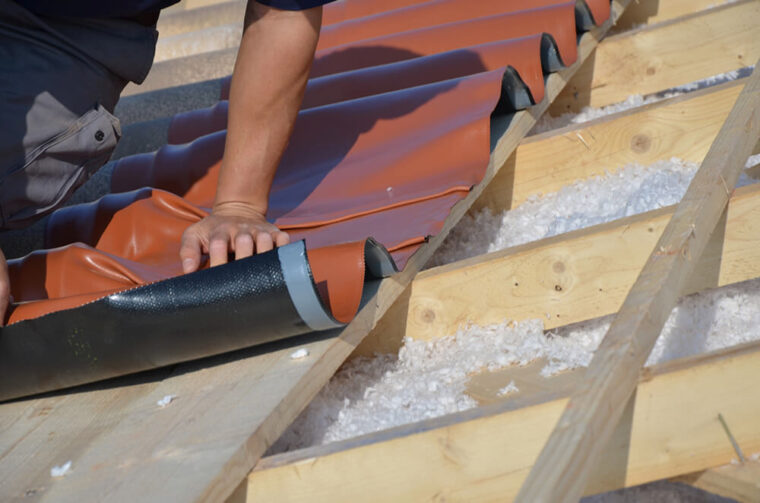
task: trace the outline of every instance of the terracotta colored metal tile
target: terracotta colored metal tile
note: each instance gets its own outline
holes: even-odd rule
[[[322,225],[368,212],[378,211],[420,198],[435,196],[450,190],[468,188],[478,182],[488,161],[489,116],[500,96],[502,71],[496,70],[475,75],[301,112],[272,187],[269,218],[284,228]],[[186,146],[172,146],[159,150],[155,156],[147,155],[121,160],[114,169],[112,188],[114,192],[131,190],[144,186],[152,186],[179,194],[195,205],[209,206],[213,198],[224,140],[222,132],[203,137]]]
[[[16,307],[11,314],[14,322],[3,328],[0,340],[0,401],[30,394],[44,392],[260,344],[317,330],[338,327],[353,318],[359,306],[365,279],[390,275],[395,269],[387,254],[371,239],[306,253],[303,241],[220,267],[133,288],[113,291],[74,309],[64,310],[69,299],[32,302]],[[219,330],[219,317],[224,317],[224,331]],[[50,263],[59,251],[48,252]]]
[[[46,241],[47,248],[58,248],[74,243],[82,243],[106,253],[132,261],[150,264],[173,263],[176,257],[180,237],[187,225],[207,212],[206,208],[196,207],[193,212],[176,211],[176,207],[183,207],[188,203],[179,196],[155,189],[146,188],[127,193],[108,195],[94,204],[72,206],[60,209],[51,216]],[[443,225],[439,215],[446,214],[453,205],[467,195],[467,190],[452,193],[345,220],[326,226],[287,229],[293,240],[305,239],[311,248],[327,247],[337,242],[361,240],[369,234],[386,247],[396,259],[395,251],[413,242],[421,244],[426,236],[437,234]],[[147,220],[160,230],[149,232],[137,232],[136,229],[143,229]],[[92,221],[102,222],[103,225],[89,225]],[[396,260],[400,268],[404,262]],[[405,222],[402,227],[397,222]]]
[[[143,264],[165,266],[177,274],[179,265],[178,255],[181,235],[185,228],[201,219],[208,214],[208,209],[193,205],[181,197],[164,191],[146,187],[138,190],[121,194],[110,194],[92,203],[63,208],[51,215],[47,228],[46,247],[56,248],[78,242],[88,245],[105,253]],[[146,229],[146,222],[150,222],[150,227]]]
[[[501,0],[435,0],[362,18],[322,27],[318,46],[319,50],[373,38],[462,21],[562,4],[568,0],[515,0],[508,2]],[[500,36],[512,38],[519,36],[507,32]]]
[[[81,243],[74,243],[59,248],[31,254],[21,259],[9,261],[9,271],[15,304],[11,306],[9,324],[15,323],[65,309],[69,309],[129,289],[183,275],[178,258],[179,243],[172,243],[163,254],[163,264],[153,266],[113,255],[103,250],[93,248]],[[364,259],[365,239],[361,241],[312,249],[308,252],[314,278],[326,305],[330,306],[333,317],[342,323],[348,323],[358,309],[364,282]],[[178,221],[174,226],[180,236],[183,229]],[[116,226],[111,226],[112,233],[123,232]]]
[[[611,2],[608,0],[584,0],[584,2],[588,7],[592,14],[595,24],[598,26],[602,24],[608,20],[611,13]]]
[[[364,253],[364,242],[360,241],[332,246],[328,248],[314,249],[308,251],[309,262],[314,273],[314,281],[320,291],[320,295],[335,319],[343,323],[349,323],[358,311],[364,286],[364,274],[365,270]],[[329,274],[339,269],[342,274]]]
[[[424,28],[370,38],[365,38],[318,50],[310,76],[316,77],[416,58],[505,39],[514,39],[531,35],[546,34],[552,37],[565,65],[571,65],[577,58],[576,33],[574,16],[575,2],[567,0],[559,3],[555,1],[549,6],[514,11],[498,14],[439,25],[429,24]],[[229,98],[229,79],[223,83],[220,99]],[[469,12],[468,8],[460,8],[460,12]]]
[[[563,63],[568,66],[577,60],[576,29],[574,18],[575,1],[569,1],[553,6],[468,20],[354,42],[318,51],[310,76],[316,77],[428,55],[504,39],[505,37],[514,38],[543,33],[551,35],[558,47]]]
[[[381,1],[373,0],[340,0],[325,5],[323,12],[323,25],[328,25],[341,22],[352,19],[373,15],[387,11],[406,7],[412,5],[423,3],[429,0],[385,0]]]
[[[533,35],[517,39],[502,40],[442,53],[311,79],[307,86],[302,106],[302,110],[451,79],[505,67],[513,68],[528,88],[534,103],[541,101],[544,95],[544,84],[540,58],[541,35]],[[174,116],[167,136],[170,144],[181,144],[226,128],[228,101],[223,101],[212,107],[188,112]]]

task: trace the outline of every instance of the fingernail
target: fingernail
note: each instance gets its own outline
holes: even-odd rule
[[[182,263],[184,273],[188,273],[193,271],[194,267],[194,263],[193,260],[188,258],[189,259],[184,259]]]

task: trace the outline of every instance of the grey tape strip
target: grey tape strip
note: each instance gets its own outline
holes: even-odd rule
[[[295,307],[299,315],[310,328],[316,331],[342,327],[342,324],[332,319],[323,307],[309,272],[306,250],[302,240],[277,249],[287,289]]]

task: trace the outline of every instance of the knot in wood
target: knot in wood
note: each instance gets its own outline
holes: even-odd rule
[[[636,153],[643,154],[650,150],[651,146],[651,139],[649,136],[642,134],[637,134],[632,137],[631,142],[631,150]]]
[[[434,322],[436,318],[436,314],[435,313],[432,309],[428,308],[424,309],[421,316],[423,321],[426,323],[432,323]]]

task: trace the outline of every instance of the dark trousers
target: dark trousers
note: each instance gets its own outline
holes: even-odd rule
[[[55,209],[108,160],[121,134],[118,120],[112,114],[121,92],[128,81],[142,82],[152,63],[157,35],[154,26],[145,26],[133,20],[112,19],[48,18],[36,15],[10,0],[0,0],[0,230],[23,227]]]

